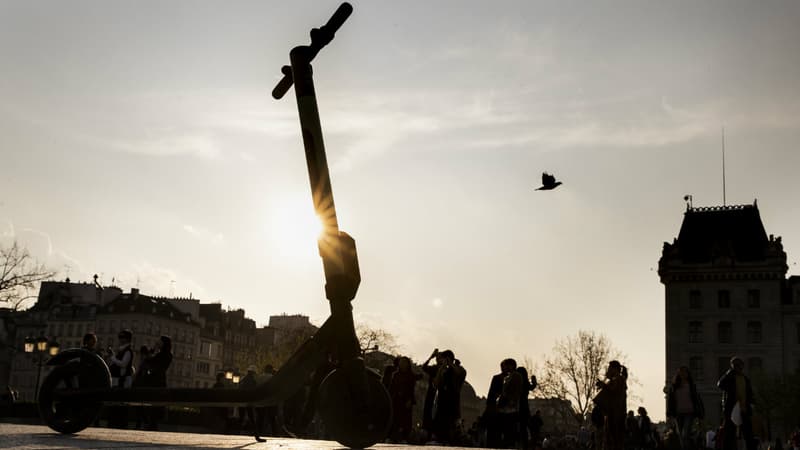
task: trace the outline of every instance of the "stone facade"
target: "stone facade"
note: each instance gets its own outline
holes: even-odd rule
[[[33,401],[39,369],[39,354],[27,354],[22,351],[26,337],[46,336],[58,342],[61,350],[80,346],[84,333],[95,332],[98,338],[98,349],[117,348],[117,335],[121,329],[130,329],[133,333],[132,347],[136,353],[135,366],[140,364],[139,347],[144,346],[152,348],[162,334],[172,337],[173,361],[167,373],[167,382],[169,387],[212,387],[218,372],[235,366],[233,362],[246,360],[246,356],[256,349],[255,322],[245,316],[244,310],[226,311],[218,303],[203,305],[196,299],[154,297],[145,295],[133,288],[129,294],[116,287],[104,287],[96,283],[73,283],[67,280],[63,282],[43,282],[36,304],[26,311],[3,311],[0,341],[0,379],[18,391],[20,401]],[[49,369],[43,365],[40,378],[45,377]],[[42,359],[46,363],[47,355]]]
[[[746,373],[780,375],[800,370],[800,294],[798,277],[787,278],[787,261],[780,237],[766,234],[756,203],[748,205],[702,208],[687,208],[678,237],[671,243],[665,242],[659,264],[659,275],[665,289],[666,368],[665,381],[669,382],[682,365],[690,368],[706,407],[706,423],[712,426],[719,423],[721,416],[720,404],[721,396],[716,387],[717,379],[728,369],[730,357],[737,354],[746,362]]]

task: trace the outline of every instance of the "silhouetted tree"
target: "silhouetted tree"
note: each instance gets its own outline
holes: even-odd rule
[[[556,342],[551,355],[545,359],[543,366],[536,369],[539,386],[533,395],[546,398],[557,398],[570,401],[575,412],[576,419],[580,422],[591,409],[593,405],[592,400],[596,393],[595,384],[598,379],[602,379],[609,360],[620,359],[620,352],[614,348],[606,336],[590,331],[581,330],[574,336],[569,336]]]
[[[34,293],[38,285],[43,281],[54,277],[54,272],[47,270],[45,266],[34,259],[25,247],[20,246],[15,240],[10,246],[0,246],[0,305],[16,310],[22,309],[26,301],[36,297]]]
[[[389,354],[394,354],[397,350],[397,346],[395,336],[388,331],[378,328],[373,328],[363,324],[356,325],[356,333],[362,352],[376,349]]]

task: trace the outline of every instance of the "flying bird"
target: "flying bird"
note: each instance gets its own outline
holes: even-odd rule
[[[535,190],[552,190],[562,184],[562,182],[556,180],[554,175],[543,172],[542,175],[542,186]]]

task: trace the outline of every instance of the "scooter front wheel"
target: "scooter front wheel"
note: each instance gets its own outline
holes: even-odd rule
[[[38,396],[38,406],[40,414],[47,426],[60,433],[71,434],[81,431],[91,425],[98,418],[102,404],[97,401],[86,401],[76,397],[69,400],[60,400],[56,393],[61,392],[78,390],[82,388],[110,388],[110,381],[107,375],[100,373],[92,373],[100,369],[90,366],[84,366],[76,360],[54,368],[47,376],[41,386]]]
[[[326,433],[333,439],[346,447],[361,449],[369,447],[386,439],[392,423],[392,407],[390,395],[382,384],[378,375],[366,370],[366,402],[361,408],[354,405],[352,396],[353,376],[345,371],[338,369],[332,372],[325,378],[320,387],[319,412],[324,424]]]

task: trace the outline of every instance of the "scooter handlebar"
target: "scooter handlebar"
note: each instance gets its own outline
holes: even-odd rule
[[[326,24],[323,26],[326,28],[333,34],[338,30],[350,15],[352,13],[353,9],[352,5],[344,1],[337,9]]]
[[[319,51],[333,39],[334,35],[352,13],[353,9],[351,4],[344,2],[337,9],[325,25],[318,29],[315,28],[311,30],[311,44],[308,48],[308,62],[310,63]],[[293,83],[290,66],[283,66],[282,71],[284,76],[278,83],[272,92],[273,98],[280,99],[284,96]]]

